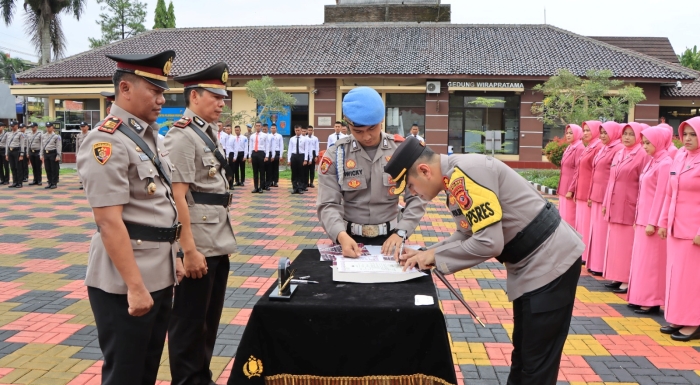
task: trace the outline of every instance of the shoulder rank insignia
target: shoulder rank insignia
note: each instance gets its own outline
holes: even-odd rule
[[[109,116],[102,122],[98,128],[99,131],[105,132],[111,134],[113,134],[122,123],[121,119],[113,116]]]
[[[206,123],[206,122],[201,119],[200,117],[194,115],[193,120],[199,127],[204,127]]]
[[[185,128],[189,125],[192,120],[189,118],[183,117],[173,124],[173,126],[180,128]]]

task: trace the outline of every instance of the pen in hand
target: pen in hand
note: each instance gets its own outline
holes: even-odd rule
[[[406,237],[402,237],[402,241],[397,259],[397,262],[400,266],[401,264],[401,255],[403,254]]]

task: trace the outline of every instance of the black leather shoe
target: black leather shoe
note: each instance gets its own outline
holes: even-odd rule
[[[30,186],[34,185],[38,185],[38,183],[37,182],[33,182],[29,184]]]
[[[42,183],[40,182],[35,184],[38,186],[42,186]]]
[[[254,193],[258,193],[258,189],[256,188],[255,188],[250,192]]]
[[[267,186],[262,190],[269,191],[270,191],[270,188],[271,187]]]
[[[18,185],[15,184],[11,184],[13,185],[9,185],[8,188],[14,188]]]
[[[84,190],[84,187],[81,185],[79,188],[80,190]]]
[[[5,185],[9,185],[9,181],[5,181],[1,184]]]
[[[593,276],[602,276],[602,272],[589,271],[591,272],[589,273]]]
[[[22,181],[24,182],[28,182],[28,179],[26,178]]]
[[[682,328],[680,327],[673,327],[669,325],[667,325],[660,328],[660,332],[664,334],[673,334],[677,332]]]
[[[301,193],[297,190],[295,190],[290,194],[299,194]]]
[[[53,186],[52,184],[50,188],[53,189],[57,189],[57,185],[54,184]]]
[[[637,305],[629,303],[628,302],[627,307],[637,310],[635,309],[639,309],[642,307],[639,305]]]
[[[612,282],[604,285],[606,288],[617,289],[621,286],[622,283],[620,282]]]
[[[15,188],[21,188],[24,186],[22,185],[24,184],[20,183],[16,185],[15,184]]]
[[[307,187],[312,188],[316,187],[313,185],[315,184],[311,184]]]
[[[50,184],[46,186],[45,189],[50,189],[51,188],[51,184]]]
[[[681,333],[680,330],[677,331],[671,335],[671,338],[676,341],[680,341],[685,342],[690,341],[696,339],[700,339],[700,327],[694,331],[691,335],[686,335]]]
[[[656,314],[660,312],[660,306],[652,306],[654,307],[650,307],[647,309],[641,309],[641,308],[634,310],[635,313],[640,314]]]
[[[628,288],[623,289],[617,288],[619,289],[613,289],[612,292],[618,294],[624,294],[628,293]]]

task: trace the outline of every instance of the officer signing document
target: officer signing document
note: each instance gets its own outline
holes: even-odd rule
[[[319,189],[317,199],[317,212],[319,220],[332,241],[341,245],[344,256],[359,257],[358,243],[369,245],[381,245],[383,254],[393,254],[397,257],[402,241],[414,231],[425,212],[426,202],[415,196],[406,196],[404,213],[399,221],[398,195],[394,193],[397,184],[384,172],[384,166],[390,161],[397,147],[393,135],[382,132],[385,110],[381,96],[374,89],[367,87],[359,87],[352,90],[344,97],[342,105],[344,117],[350,128],[352,136],[340,138],[327,151],[321,160],[319,170]]]
[[[508,385],[555,385],[562,352],[571,320],[584,245],[579,234],[560,217],[556,208],[542,197],[529,183],[504,163],[489,156],[474,154],[454,155],[450,156],[437,154],[419,140],[409,137],[398,148],[384,169],[397,184],[394,194],[400,194],[406,190],[412,195],[431,200],[441,193],[445,193],[446,203],[457,226],[457,231],[448,238],[429,247],[427,251],[406,250],[406,254],[400,255],[400,261],[407,268],[418,266],[422,269],[434,266],[447,275],[474,266],[491,258],[495,258],[506,266],[508,298],[513,302],[514,321],[512,362]]]

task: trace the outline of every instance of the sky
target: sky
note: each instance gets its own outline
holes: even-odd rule
[[[546,23],[586,36],[641,36],[668,37],[676,53],[681,53],[685,48],[700,44],[700,10],[697,0],[629,0],[497,0],[485,1],[463,0],[442,0],[443,4],[451,4],[453,24],[544,24],[546,11]],[[323,24],[324,4],[335,4],[335,0],[173,0],[178,27],[201,27]],[[66,14],[61,17],[67,41],[66,56],[70,56],[89,50],[88,37],[99,37],[101,31],[96,23],[101,5],[94,0],[88,0],[83,14],[79,21]],[[22,0],[15,0],[17,6],[13,25],[0,24],[0,50],[9,52],[11,56],[36,61],[37,56],[28,36],[21,25],[25,19]],[[146,0],[148,13],[145,25],[150,29],[153,25],[156,0]]]

